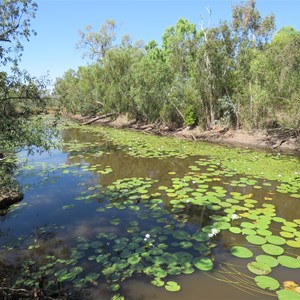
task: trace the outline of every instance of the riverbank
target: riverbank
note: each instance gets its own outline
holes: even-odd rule
[[[249,131],[245,130],[235,130],[227,128],[215,128],[214,130],[206,131],[199,128],[193,128],[185,127],[175,130],[171,130],[168,126],[153,124],[144,124],[135,122],[135,120],[130,120],[125,116],[120,116],[115,119],[109,117],[97,119],[93,117],[83,117],[79,115],[68,115],[68,117],[82,124],[95,125],[102,125],[122,129],[130,129],[144,132],[145,134],[149,134],[173,136],[177,138],[184,138],[184,139],[204,141],[236,147],[241,147],[255,149],[262,149],[299,155],[300,153],[300,135],[293,131],[280,129],[264,130],[253,130]]]

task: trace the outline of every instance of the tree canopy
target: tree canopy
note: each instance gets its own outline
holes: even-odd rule
[[[221,21],[218,25],[199,28],[194,24],[182,18],[174,25],[167,28],[163,34],[161,43],[153,40],[143,47],[135,45],[128,38],[126,44],[116,45],[117,29],[114,21],[108,20],[97,32],[93,32],[91,27],[80,33],[80,44],[93,62],[88,66],[67,72],[56,83],[55,96],[63,108],[74,113],[91,114],[98,114],[110,112],[128,114],[139,121],[150,122],[162,122],[174,128],[184,125],[194,126],[198,125],[209,130],[218,126],[231,126],[235,128],[249,128],[298,127],[300,110],[299,33],[292,27],[281,28],[273,37],[275,26],[275,15],[264,16],[258,11],[255,0],[250,0],[232,7],[232,19],[228,21]]]
[[[36,33],[31,28],[31,21],[35,16],[37,8],[37,4],[31,0],[5,0],[0,3],[0,66],[11,66],[9,73],[3,72],[0,73],[0,154],[8,148],[17,147],[27,147],[30,151],[34,145],[49,148],[51,143],[49,137],[51,131],[49,126],[40,122],[38,118],[28,120],[32,116],[43,111],[49,98],[49,94],[47,91],[47,80],[43,78],[38,79],[31,76],[25,71],[21,71],[18,66],[23,50],[23,42],[29,40],[31,35]],[[46,133],[47,138],[43,138]]]

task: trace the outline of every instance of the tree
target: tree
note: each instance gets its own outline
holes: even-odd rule
[[[257,120],[261,118],[264,113],[263,105],[259,102],[260,96],[254,86],[255,79],[251,70],[251,65],[256,56],[266,48],[274,30],[275,18],[273,14],[271,14],[263,18],[257,9],[255,0],[250,0],[246,2],[235,6],[233,6],[232,12],[232,38],[234,42],[234,61],[235,65],[234,70],[234,75],[233,98],[236,108],[238,119],[238,124],[247,127],[255,127],[259,126]]]
[[[20,58],[23,50],[22,40],[26,40],[29,41],[30,36],[36,32],[30,29],[31,19],[35,18],[35,14],[37,9],[37,4],[31,0],[4,0],[0,5],[0,64],[5,65],[12,62],[15,68]]]
[[[80,40],[77,44],[77,47],[86,50],[83,57],[88,57],[92,60],[96,60],[97,62],[101,62],[105,56],[108,50],[111,49],[116,38],[116,31],[117,27],[114,20],[106,20],[105,24],[101,26],[98,32],[94,32],[92,26],[86,26],[85,31],[79,30]]]

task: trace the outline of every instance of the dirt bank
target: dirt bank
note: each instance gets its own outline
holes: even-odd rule
[[[180,128],[176,130],[171,130],[168,126],[153,124],[144,124],[135,122],[135,120],[130,120],[124,116],[120,116],[115,119],[107,118],[83,117],[78,115],[68,116],[74,120],[78,121],[83,124],[99,124],[117,128],[125,128],[144,132],[146,134],[166,135],[193,140],[206,141],[231,146],[246,147],[244,148],[258,149],[258,148],[300,155],[300,133],[295,131],[279,129],[265,130],[253,130],[249,131],[243,130],[234,130],[227,128],[218,128],[209,131],[205,131],[197,127],[192,129],[188,127]]]

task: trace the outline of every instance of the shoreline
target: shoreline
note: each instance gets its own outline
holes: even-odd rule
[[[241,129],[235,130],[227,128],[218,128],[209,131],[205,131],[197,127],[192,129],[187,126],[176,130],[171,130],[168,126],[153,124],[148,124],[138,123],[134,120],[127,119],[126,116],[120,116],[115,119],[111,119],[110,117],[98,119],[94,117],[85,117],[78,115],[66,115],[66,117],[85,125],[99,125],[111,127],[118,129],[128,129],[141,132],[148,134],[167,136],[197,141],[203,141],[223,145],[229,147],[238,147],[256,150],[263,150],[300,156],[300,135],[298,136],[290,131],[284,131],[279,129],[265,130],[253,130],[249,131]]]

